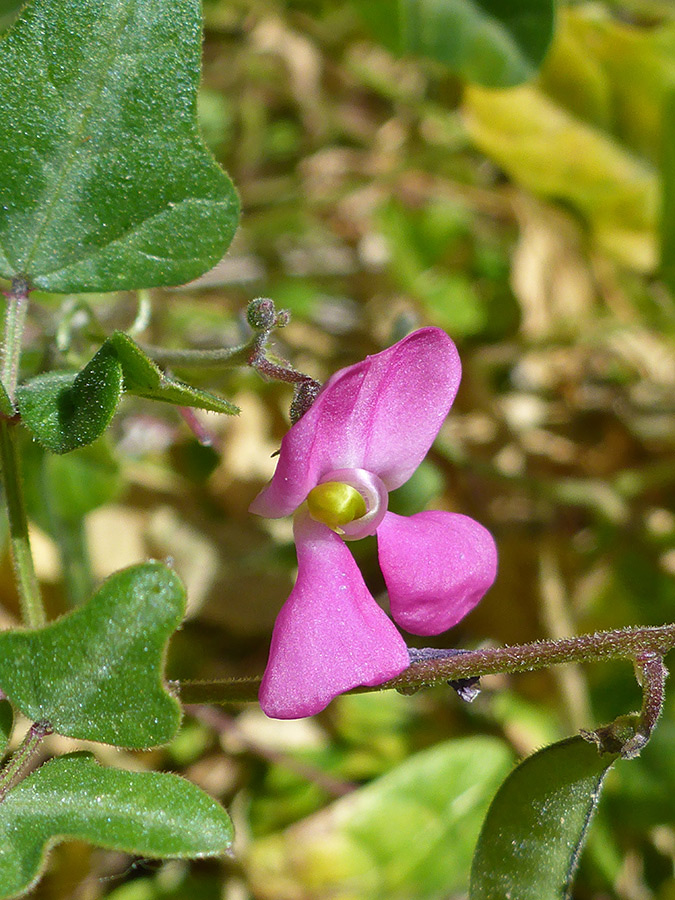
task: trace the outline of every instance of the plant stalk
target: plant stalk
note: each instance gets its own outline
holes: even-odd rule
[[[666,626],[632,628],[594,633],[557,640],[545,640],[529,644],[495,648],[488,648],[429,658],[419,658],[398,677],[375,687],[359,687],[349,693],[360,693],[393,688],[409,695],[422,688],[442,683],[492,674],[526,672],[572,662],[595,662],[611,659],[634,660],[643,671],[675,647],[675,623]],[[261,676],[223,681],[186,681],[179,685],[181,700],[186,703],[231,703],[256,701]],[[658,704],[658,678],[650,680],[649,694],[645,698],[645,718],[650,717]]]
[[[17,277],[11,280],[11,289],[6,293],[7,303],[5,315],[5,322],[4,339],[1,356],[0,376],[6,392],[11,402],[14,403],[18,379],[23,333],[25,326],[28,304],[29,287],[26,279]]]
[[[50,726],[43,722],[36,722],[31,725],[22,742],[10,759],[0,774],[0,804],[7,794],[25,770],[33,758],[45,736],[52,732]]]
[[[45,624],[46,618],[31,551],[25,506],[15,425],[6,420],[0,418],[0,462],[2,479],[8,516],[12,556],[23,620],[30,627],[37,627]]]

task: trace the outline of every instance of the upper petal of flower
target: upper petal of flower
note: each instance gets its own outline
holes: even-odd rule
[[[406,518],[387,512],[377,531],[380,564],[389,593],[392,617],[401,627],[414,634],[429,635],[441,633],[456,624],[475,606],[494,581],[497,569],[497,553],[493,538],[483,526],[467,516],[441,511],[425,511]]]
[[[389,491],[406,482],[427,453],[449,410],[459,386],[461,367],[456,348],[448,336],[438,328],[428,327],[414,332],[390,348],[335,373],[323,387],[313,405],[283,438],[278,465],[272,481],[251,504],[251,511],[267,517],[282,517],[295,510],[323,475],[332,470],[355,468],[365,469],[379,476]]]
[[[298,557],[298,576],[294,589],[280,612],[275,624],[268,663],[260,690],[260,705],[268,716],[283,719],[310,716],[320,711],[337,695],[356,686],[380,684],[399,674],[409,666],[409,657],[405,643],[393,624],[372,598],[348,548],[333,531],[302,513],[296,518],[295,529]]]

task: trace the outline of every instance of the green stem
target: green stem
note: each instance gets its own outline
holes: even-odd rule
[[[286,311],[277,311],[272,300],[265,298],[259,298],[248,305],[247,319],[254,332],[249,341],[235,348],[198,351],[190,350],[167,350],[158,347],[140,344],[141,349],[159,365],[166,367],[238,367],[248,365],[264,376],[294,385],[294,394],[289,416],[293,424],[301,418],[316,398],[321,386],[318,382],[309,376],[296,370],[285,361],[277,361],[268,357],[266,347],[272,331],[287,324],[289,317]]]
[[[22,278],[13,278],[10,291],[6,293],[7,299],[4,339],[1,356],[2,360],[0,372],[3,385],[10,401],[14,402],[18,378],[22,339],[27,313],[29,288],[27,281]]]
[[[393,688],[409,695],[422,688],[442,683],[492,674],[526,672],[572,662],[594,662],[611,659],[636,660],[644,672],[646,662],[656,657],[660,658],[675,647],[675,624],[662,626],[635,628],[595,633],[557,640],[547,640],[529,644],[462,652],[444,656],[442,651],[435,651],[440,655],[416,660],[398,677],[378,686],[356,688],[352,694]],[[262,677],[244,679],[206,682],[183,682],[180,686],[181,700],[186,703],[234,703],[255,701]],[[650,707],[656,703],[655,688],[650,688]]]
[[[89,598],[93,591],[94,583],[84,524],[84,519],[73,522],[60,518],[54,534],[58,547],[69,603],[74,607],[81,605]]]
[[[51,733],[52,729],[46,723],[38,722],[31,725],[21,744],[0,774],[0,804],[31,761],[45,736]]]
[[[256,335],[247,342],[233,348],[220,348],[208,350],[193,350],[167,349],[138,342],[142,350],[160,366],[197,368],[204,367],[219,367],[228,368],[248,365],[251,352],[255,346]]]
[[[0,463],[9,523],[11,551],[24,623],[31,627],[37,627],[43,625],[46,619],[39,586],[34,567],[29,538],[27,518],[25,508],[15,425],[5,420],[0,420]]]

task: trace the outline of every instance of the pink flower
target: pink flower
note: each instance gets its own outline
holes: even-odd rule
[[[377,533],[379,560],[388,590],[392,617],[404,630],[421,635],[437,634],[454,625],[474,607],[495,579],[497,560],[493,539],[485,528],[465,515],[429,510],[406,518],[387,511],[388,493],[406,482],[426,455],[454,400],[462,373],[456,347],[442,330],[430,327],[416,331],[388,349],[335,373],[324,385],[313,405],[283,438],[275,476],[250,506],[253,513],[274,518],[295,513],[294,530],[298,559],[298,578],[276,621],[269,657],[260,692],[261,707],[269,716],[283,719],[314,715],[339,694],[359,685],[377,686],[401,673],[410,663],[407,646],[395,626],[371,596],[345,542]]]

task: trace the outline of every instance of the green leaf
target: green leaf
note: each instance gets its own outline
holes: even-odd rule
[[[8,793],[0,808],[0,898],[9,898],[25,891],[36,882],[45,863],[48,849],[62,839],[78,839],[103,847],[149,857],[203,857],[220,855],[227,851],[232,841],[231,823],[225,811],[195,785],[175,775],[155,772],[132,772],[100,766],[90,753],[77,753],[50,760]]]
[[[17,388],[17,401],[22,420],[38,441],[45,447],[55,453],[66,453],[90,443],[97,439],[105,431],[115,412],[121,396],[123,380],[121,365],[114,352],[104,344],[86,366],[77,374],[53,372],[38,376]]]
[[[659,198],[656,174],[652,166],[629,151],[612,135],[583,122],[547,97],[538,88],[528,85],[508,91],[495,91],[469,86],[463,94],[463,120],[472,139],[478,148],[502,167],[516,182],[538,195],[567,204],[587,220],[596,241],[604,252],[608,252],[626,265],[645,271],[651,270],[655,262],[655,231]]]
[[[322,900],[327,897],[354,898],[361,900],[438,900],[464,891],[474,843],[491,796],[512,765],[512,754],[501,742],[484,736],[448,742],[419,753],[388,774],[281,833],[253,842],[245,863],[256,898],[274,900],[282,896],[302,896],[304,900]]]
[[[106,341],[114,349],[121,363],[124,376],[124,389],[130,393],[149,399],[161,401],[181,406],[195,407],[210,411],[228,414],[238,414],[239,410],[234,404],[209,392],[193,387],[168,375],[161,370],[125,332],[116,332]]]
[[[0,46],[0,274],[8,278],[21,273],[36,287],[50,291],[108,291],[188,282],[216,264],[229,245],[238,221],[238,200],[232,184],[205,147],[196,128],[196,96],[200,71],[201,27],[200,0],[59,0],[32,0]]]
[[[470,900],[505,900],[510,897],[520,900],[560,900],[567,897],[591,818],[596,808],[605,775],[619,755],[615,754],[600,755],[596,746],[577,736],[549,746],[529,757],[512,772],[501,787],[489,809],[478,843],[471,873]]]
[[[14,720],[12,707],[10,702],[6,700],[0,700],[0,758],[5,754],[12,730]]]
[[[510,87],[528,80],[535,75],[547,52],[553,36],[555,13],[554,0],[466,0],[357,0],[357,5],[371,28],[388,48],[400,54],[413,53],[432,58],[450,66],[468,80],[487,87]]]
[[[0,685],[13,704],[31,720],[48,722],[58,734],[139,749],[168,742],[178,730],[181,707],[163,686],[163,665],[167,640],[180,623],[185,612],[185,591],[178,577],[162,563],[149,562],[115,573],[83,607],[42,628],[0,632]]]

